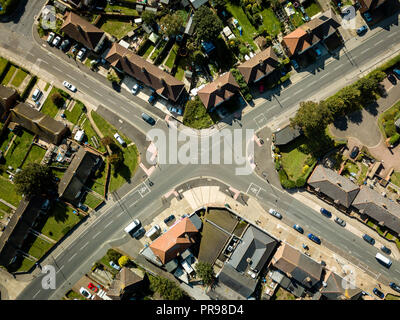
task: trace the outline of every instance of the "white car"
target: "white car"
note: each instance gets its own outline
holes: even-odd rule
[[[55,36],[55,33],[54,32],[50,32],[48,36],[47,41],[50,45],[51,44]]]
[[[125,147],[126,143],[117,132],[116,134],[115,132],[114,137],[123,147],[124,145]]]
[[[278,212],[275,210],[271,208],[270,210],[269,208],[269,213],[273,216],[279,219],[283,218],[282,217],[282,215]]]
[[[52,45],[56,47],[60,44],[61,40],[61,37],[59,36],[55,36],[57,37],[53,40]]]
[[[89,299],[93,299],[94,297],[95,296],[88,291],[88,290],[83,287],[81,287],[79,291],[80,291],[80,292],[85,298]]]
[[[77,57],[79,60],[83,60],[83,58],[87,50],[84,46],[79,52],[78,51]]]
[[[137,84],[136,84],[132,87],[131,92],[132,94],[136,95],[138,93],[139,89],[139,85]]]
[[[64,86],[70,90],[70,91],[75,92],[77,91],[76,87],[69,83],[70,82],[64,81],[63,84]]]

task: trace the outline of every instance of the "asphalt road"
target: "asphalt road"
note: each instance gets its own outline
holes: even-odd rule
[[[140,185],[121,199],[120,203],[107,210],[100,211],[98,219],[92,224],[88,223],[86,230],[81,234],[52,261],[57,268],[57,290],[42,290],[41,277],[35,278],[20,295],[18,299],[59,299],[75,281],[79,279],[106,250],[105,244],[114,239],[124,239],[123,228],[136,216],[144,222],[152,220],[162,206],[161,197],[175,186],[188,180],[208,176],[218,179],[254,197],[267,208],[275,207],[284,214],[284,220],[288,223],[296,222],[302,225],[306,231],[310,231],[321,237],[324,245],[335,246],[340,250],[351,254],[356,265],[361,262],[377,274],[400,283],[400,263],[394,260],[392,267],[388,270],[375,261],[376,250],[361,239],[355,238],[353,234],[331,222],[327,223],[325,218],[278,188],[270,185],[254,174],[242,176],[235,175],[236,165],[165,164],[156,169],[150,179],[155,183],[152,187]],[[65,79],[77,86],[79,91],[78,97],[83,97],[82,101],[97,105],[101,104],[144,133],[151,128],[139,117],[143,110],[151,111],[146,103],[131,96],[126,92],[116,93],[104,78],[99,77],[75,62],[71,61],[55,49],[35,44],[31,36],[21,36],[20,31],[26,35],[26,27],[13,25],[3,24],[0,28],[1,35],[0,46],[12,50],[16,55],[24,58],[31,64],[31,68],[47,73],[55,80],[55,84],[59,85]],[[390,32],[385,30],[367,39],[345,56],[326,65],[319,72],[289,87],[244,116],[241,121],[243,128],[236,123],[226,129],[250,128],[256,130],[266,125],[272,119],[288,111],[295,110],[299,102],[320,94],[322,89],[326,95],[347,83],[343,80],[362,65],[395,44],[400,42],[399,26],[393,26]],[[159,117],[153,116],[158,120],[156,127],[165,133],[168,126]],[[201,152],[208,152],[209,147],[204,147]]]

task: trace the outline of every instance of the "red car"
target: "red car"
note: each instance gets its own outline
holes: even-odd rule
[[[97,288],[93,283],[89,283],[88,286],[88,288],[95,292],[99,291],[98,290],[98,286]]]

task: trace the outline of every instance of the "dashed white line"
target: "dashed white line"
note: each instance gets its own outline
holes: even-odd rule
[[[321,79],[322,79],[328,76],[330,74],[328,73],[324,74],[326,75],[321,76],[320,80]]]
[[[337,67],[332,70],[335,71],[341,68],[343,65],[341,65],[337,66]]]
[[[389,36],[388,34],[388,38],[392,37],[396,35],[395,31],[393,34],[392,32]]]
[[[114,222],[113,221],[112,219],[104,228],[105,229],[110,225]]]
[[[383,39],[379,41],[374,44],[374,46],[376,46],[385,41],[387,39]]]
[[[92,239],[96,238],[101,232],[102,234],[102,231],[98,232],[98,233],[94,235]]]
[[[65,266],[63,265],[55,272],[57,273],[62,270],[62,268]]]
[[[34,299],[37,295],[37,293],[38,295],[41,290],[39,290],[33,297]]]
[[[125,212],[122,211],[116,216],[119,217]]]
[[[68,77],[76,81],[77,80],[73,77],[67,74]]]
[[[54,66],[53,65],[53,69],[54,69],[60,72],[64,72],[62,70]]]
[[[89,89],[91,88],[83,83],[80,83],[80,85],[81,85]]]
[[[72,255],[68,261],[69,262],[78,254],[76,253]]]
[[[83,250],[89,243],[87,243],[89,242],[85,243],[86,244],[79,249],[79,250]]]

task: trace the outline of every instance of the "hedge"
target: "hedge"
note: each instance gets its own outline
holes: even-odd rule
[[[231,71],[235,78],[240,88],[240,90],[246,101],[250,102],[253,98],[250,92],[250,90],[247,84],[244,80],[242,75],[237,69],[233,68],[232,67]]]
[[[21,95],[21,100],[24,101],[27,99],[30,92],[36,83],[38,78],[36,77],[38,76],[32,76],[28,84],[24,90]]]
[[[400,64],[400,54],[399,54],[376,69],[377,70],[382,71],[386,71],[386,70],[391,68],[399,64]]]
[[[398,141],[400,139],[400,135],[397,133],[392,136],[391,137],[389,141],[390,146],[391,145],[395,145]]]

